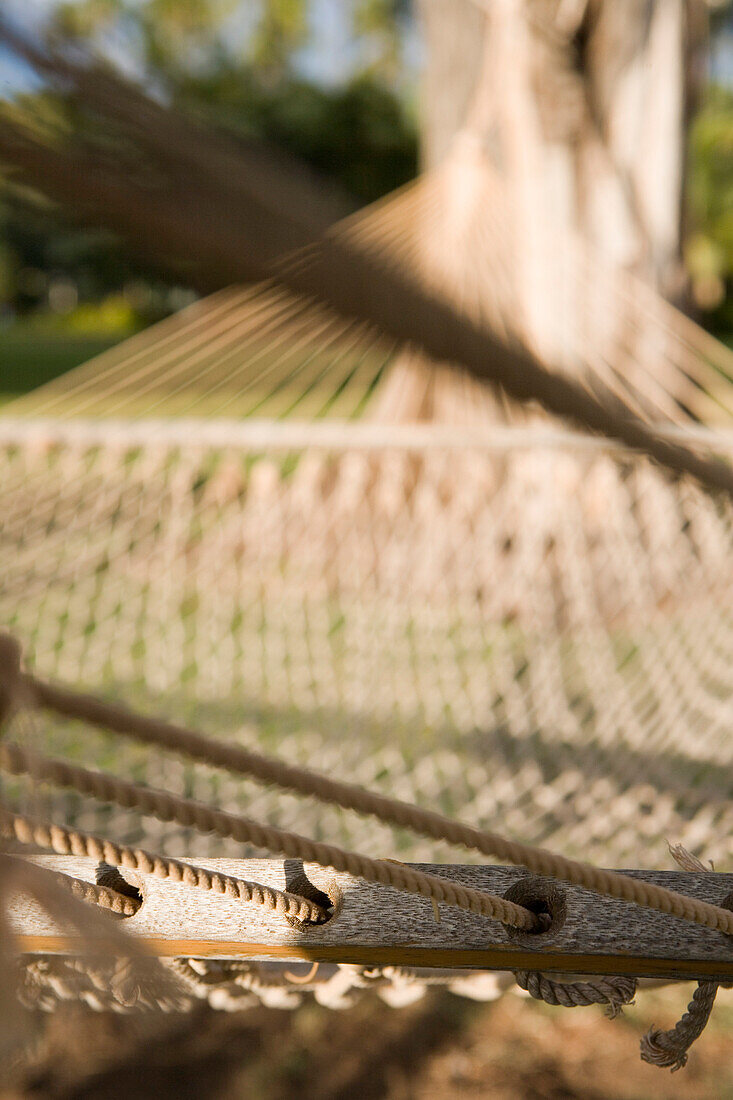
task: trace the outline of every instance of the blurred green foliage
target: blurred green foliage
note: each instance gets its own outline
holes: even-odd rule
[[[414,177],[417,166],[417,131],[409,100],[399,82],[402,30],[408,7],[403,0],[348,0],[344,7],[362,46],[347,83],[332,88],[305,79],[300,61],[314,32],[310,0],[257,0],[247,5],[231,0],[68,0],[54,9],[51,33],[64,39],[79,40],[117,58],[124,54],[135,73],[152,89],[211,124],[237,136],[261,138],[295,155],[348,194],[355,205],[370,202]],[[78,302],[98,301],[122,294],[134,305],[132,323],[150,322],[171,308],[165,289],[107,233],[77,227],[69,216],[35,195],[13,187],[11,173],[0,188],[0,320],[24,315],[43,307],[66,317]],[[76,126],[74,113],[43,90],[4,106],[5,111],[27,106],[40,127],[53,114],[66,128]]]
[[[410,17],[408,0],[342,0],[340,17],[352,28],[353,48],[348,81],[329,87],[306,78],[303,60],[317,35],[314,0],[130,0],[64,0],[54,9],[52,33],[68,39],[79,39],[128,62],[133,74],[153,89],[204,120],[235,135],[261,138],[290,152],[363,204],[375,200],[413,177],[417,169],[418,145],[411,86],[405,83],[405,39]],[[0,316],[22,316],[56,300],[61,318],[76,311],[64,284],[72,284],[80,303],[126,299],[131,325],[153,320],[173,307],[168,288],[132,259],[108,233],[81,228],[39,197],[12,187],[12,178],[0,190]],[[733,283],[733,90],[711,86],[691,126],[685,252],[693,299],[711,329],[733,333],[733,308],[728,291]],[[32,93],[39,124],[58,106],[44,93]],[[100,332],[107,329],[102,309],[97,318]],[[73,113],[66,113],[64,124],[74,127]]]
[[[111,233],[77,226],[38,195],[21,192],[11,187],[0,190],[0,321],[4,310],[21,316],[35,309],[39,302],[47,304],[54,295],[54,288],[73,287],[73,301],[100,301],[126,287],[146,286],[144,314],[152,320],[166,312],[164,287],[151,281],[148,272],[134,263],[120,247]],[[70,311],[60,308],[62,314]]]
[[[358,203],[370,203],[414,177],[417,170],[417,135],[414,120],[394,93],[371,75],[361,74],[342,87],[328,90],[291,75],[272,86],[265,84],[250,70],[243,72],[231,69],[208,76],[192,77],[181,84],[177,99],[191,109],[205,113],[213,122],[241,134],[258,137],[288,151],[340,185]]]
[[[693,295],[700,308],[710,313],[709,323],[723,331],[733,332],[733,304],[730,300],[730,290],[733,283],[733,90],[711,85],[691,128],[688,196],[689,208],[689,232],[686,243],[686,261],[692,284]]]
[[[232,64],[239,68],[250,66],[271,79],[282,77],[297,67],[299,51],[306,49],[317,32],[315,13],[318,5],[309,0],[192,0],[61,0],[53,14],[53,30],[62,36],[96,42],[124,41],[128,54],[136,56],[143,73],[170,87],[190,72],[211,73]],[[333,0],[331,13],[321,7],[321,22],[337,14],[351,26],[354,43],[358,44],[356,68],[368,69],[390,83],[399,83],[404,76],[403,53],[404,29],[411,16],[411,0]]]
[[[39,331],[34,324],[20,323],[0,335],[1,362],[0,379],[0,406],[18,395],[34,389],[99,354],[118,341],[120,335],[74,335],[64,331]]]

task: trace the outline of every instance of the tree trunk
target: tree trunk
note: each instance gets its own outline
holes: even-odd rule
[[[687,109],[694,56],[701,42],[702,0],[484,0],[422,0],[420,5],[427,49],[422,118],[423,163],[440,181],[437,199],[419,225],[425,266],[451,296],[531,347],[545,361],[577,374],[595,362],[599,374],[623,370],[631,387],[640,364],[664,359],[658,331],[650,335],[637,302],[620,303],[629,271],[666,297],[677,296],[681,289],[680,232]],[[393,418],[454,418],[461,402],[450,401],[450,414],[442,407],[451,387],[442,384],[436,405],[435,370],[408,354],[394,371],[378,411]],[[479,395],[459,381],[464,401],[474,404]]]

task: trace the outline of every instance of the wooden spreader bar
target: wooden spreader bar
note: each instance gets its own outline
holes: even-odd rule
[[[455,865],[414,865],[424,870],[550,913],[550,929],[538,934],[520,933],[489,919],[441,904],[437,916],[431,901],[295,860],[248,860],[214,859],[197,861],[211,870],[308,895],[317,901],[328,895],[335,913],[325,925],[295,927],[288,919],[262,907],[149,875],[122,871],[125,880],[139,889],[143,902],[136,915],[119,920],[118,926],[144,941],[157,955],[275,960],[498,970],[524,969],[563,972],[733,981],[733,936],[626,902],[603,897],[569,884],[541,879],[520,868]],[[80,942],[57,924],[35,903],[23,896],[13,899],[9,916],[21,951],[31,953],[76,953]],[[727,908],[733,907],[733,875],[631,870],[627,874]],[[94,883],[101,868],[93,859],[61,856],[32,856],[33,863]]]

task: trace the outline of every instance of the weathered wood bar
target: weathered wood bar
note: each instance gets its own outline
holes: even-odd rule
[[[521,868],[455,865],[416,865],[422,869],[498,895],[523,891],[523,903],[533,903],[551,914],[551,928],[539,934],[521,933],[485,918],[441,904],[437,916],[431,901],[298,861],[210,859],[203,862],[208,869],[296,892],[320,891],[330,897],[335,913],[323,926],[295,927],[288,919],[262,907],[148,875],[123,871],[124,879],[139,890],[143,901],[138,913],[118,923],[161,956],[175,956],[312,961],[382,966],[389,965],[500,970],[533,969],[554,972],[733,981],[733,937],[656,911],[601,896],[568,884],[539,879]],[[20,950],[30,953],[75,953],[80,942],[56,924],[35,902],[20,896],[13,900],[10,915]],[[629,875],[729,908],[733,897],[733,875],[654,871],[626,871]],[[94,883],[101,866],[87,857],[32,856],[33,863]]]

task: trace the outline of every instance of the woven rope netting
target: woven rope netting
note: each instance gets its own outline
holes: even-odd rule
[[[664,865],[668,836],[723,862],[731,853],[730,690],[733,629],[730,503],[611,444],[559,430],[508,405],[470,380],[395,347],[366,325],[350,323],[268,285],[217,294],[10,407],[0,423],[1,618],[20,640],[34,671],[271,751],[289,760],[607,865]],[[692,427],[690,416],[724,416],[728,353],[652,293],[594,265],[605,324],[570,325],[560,316],[566,369],[618,396],[702,453],[729,449],[725,434]],[[448,849],[361,819],[126,745],[77,725],[33,716],[33,747],[95,760],[121,774],[313,835],[403,859],[444,859]],[[418,246],[426,219],[435,217],[455,164],[342,227],[354,247],[386,249],[397,263],[416,264],[432,285],[444,267]],[[164,847],[170,855],[235,854],[235,847],[71,796],[8,785],[9,801],[42,803],[55,819]],[[480,164],[481,187],[496,198],[479,223],[466,219],[463,232],[492,232],[496,245],[480,303],[466,286],[461,306],[508,332],[512,296],[496,178]],[[585,287],[590,259],[573,244],[563,269],[569,296]],[[395,418],[428,417],[423,425],[386,422]]]
[[[277,889],[211,872],[206,857],[256,855],[244,840],[430,898],[434,902],[535,928],[538,917],[517,905],[408,869],[404,862],[455,860],[454,840],[464,861],[493,856],[620,897],[720,929],[725,909],[692,913],[685,895],[625,894],[621,878],[525,847],[532,844],[605,867],[661,867],[672,853],[686,870],[708,870],[687,848],[724,867],[733,852],[731,758],[733,623],[731,474],[733,355],[637,278],[579,238],[548,224],[552,201],[516,202],[511,151],[518,120],[503,110],[509,39],[490,33],[472,94],[444,161],[403,191],[338,224],[308,212],[308,189],[245,150],[207,140],[188,161],[202,133],[110,76],[21,44],[21,54],[76,90],[172,172],[180,204],[181,165],[190,166],[213,222],[201,221],[202,265],[268,281],[218,292],[6,408],[0,420],[0,626],[20,643],[28,674],[21,672],[15,641],[0,635],[0,719],[5,720],[2,759],[2,838],[95,861],[95,884],[63,874],[68,910],[32,864],[2,855],[1,879],[95,940],[93,904],[129,917],[145,900],[114,868],[135,869],[284,914],[323,918],[326,896],[304,898],[287,880]],[[487,1000],[514,985],[553,1005],[606,1004],[613,1015],[633,998],[637,982],[614,976],[570,981],[550,975],[193,959],[141,960],[130,936],[116,934],[106,958],[28,954],[2,982],[28,1007],[51,1009],[68,1000],[110,1010],[189,1008],[199,998],[218,1008],[294,1007],[305,992],[333,1008],[348,1007],[355,991],[374,989],[392,1005],[409,1003],[434,984]],[[99,160],[85,215],[110,202],[115,227],[133,239],[161,223],[161,252],[190,239],[159,204],[169,184],[147,192]],[[35,182],[52,175],[60,199],[77,201],[79,167],[61,145],[51,155],[14,121],[5,129],[5,146]],[[647,1035],[642,1057],[659,1065],[681,1066],[710,1014],[718,985],[703,981],[676,1029]],[[605,439],[561,429],[539,407],[647,451],[665,466]],[[230,215],[248,255],[240,266],[219,236]],[[380,803],[326,780],[341,780],[426,810]],[[497,834],[479,844],[449,818]],[[276,763],[231,749],[236,744],[291,765],[289,781]],[[145,714],[192,727],[147,730]]]
[[[438,447],[425,453],[353,450],[304,455],[290,472],[283,453],[257,454],[223,442],[217,448],[106,446],[100,433],[98,445],[17,446],[4,450],[6,485],[14,472],[38,487],[32,510],[8,514],[3,537],[17,546],[3,584],[3,616],[26,646],[27,659],[42,673],[267,749],[284,757],[518,836],[607,864],[660,864],[670,835],[722,861],[730,854],[729,699],[731,612],[726,584],[731,515],[690,484],[667,484],[658,471],[600,450],[520,449],[502,454]],[[36,718],[37,747],[103,761],[115,771],[310,833],[404,858],[440,858],[433,845],[394,837],[382,827],[121,745],[86,730]],[[115,835],[164,844],[171,854],[201,854],[200,839],[129,819],[115,823]],[[87,827],[97,812],[78,801],[54,804],[54,815]],[[461,494],[447,494],[456,475],[464,482]],[[518,507],[526,522],[513,528]]]
[[[31,671],[359,785],[606,866],[665,866],[669,837],[724,865],[731,854],[730,699],[733,616],[729,570],[733,537],[730,501],[607,441],[563,430],[450,368],[269,283],[215,294],[7,408],[0,422],[0,620],[20,641]],[[541,345],[519,302],[512,263],[511,208],[492,168],[467,137],[445,168],[339,228],[350,247],[385,256],[453,299],[470,316],[540,355],[703,456],[729,454],[733,438],[703,425],[727,420],[731,355],[641,284],[608,269],[581,244],[570,241],[557,278],[562,289],[553,329],[543,328]],[[7,735],[33,748],[369,855],[427,862],[455,857],[448,845],[121,739],[39,710],[19,710]],[[294,976],[289,966],[177,960],[174,1008],[204,997],[217,1007],[240,1008],[256,1000],[289,1008],[307,991],[331,1007],[346,1007],[354,990],[375,988],[390,1004],[408,1003],[434,982],[471,997],[492,998],[512,982],[502,975],[331,966]],[[21,778],[2,777],[6,806],[179,857],[246,856],[244,846]],[[19,994],[26,1003],[51,1009],[61,998],[119,1010],[147,1003],[124,967],[45,956],[25,960]],[[463,278],[451,262],[474,238],[487,266]],[[594,986],[592,999],[621,1003]]]

